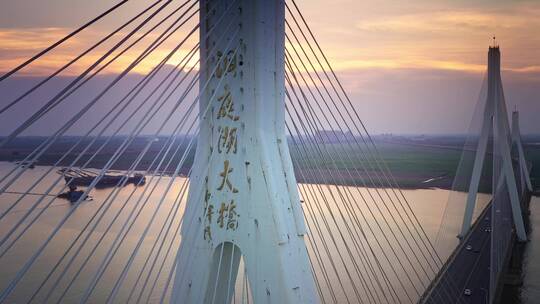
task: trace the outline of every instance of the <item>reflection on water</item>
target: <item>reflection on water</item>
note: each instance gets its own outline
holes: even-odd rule
[[[93,201],[84,202],[75,208],[69,201],[48,197],[39,202],[40,196],[26,196],[0,222],[0,255],[10,248],[0,259],[1,266],[0,287],[3,290],[32,256],[66,215],[72,213],[57,234],[35,261],[15,289],[7,302],[26,302],[33,297],[38,303],[48,298],[48,302],[74,302],[80,299],[100,268],[105,269],[89,300],[94,303],[105,302],[125,268],[129,270],[124,273],[126,279],[118,288],[117,301],[158,302],[168,281],[176,252],[180,242],[178,230],[183,212],[184,202],[176,205],[178,195],[187,181],[184,177],[172,180],[168,177],[156,178],[147,177],[147,188],[130,185],[117,191],[113,189],[92,190]],[[362,211],[364,218],[357,218],[333,205],[319,206],[313,202],[313,197],[320,201],[318,194],[310,198],[305,191],[311,185],[299,185],[305,201],[304,208],[311,235],[306,242],[312,258],[315,250],[313,244],[320,243],[323,238],[330,239],[329,233],[316,229],[322,225],[322,218],[335,218],[335,222],[328,221],[327,225],[333,235],[338,235],[338,230],[354,220],[360,223],[367,243],[374,244],[377,238],[392,237],[388,232],[375,230],[374,234],[367,233],[371,227],[375,227],[389,216],[385,212],[370,214],[369,209],[381,208],[360,198],[375,189],[350,189],[353,210]],[[449,191],[437,189],[406,190],[403,192],[430,239],[438,239],[437,248],[443,257],[449,254],[456,242],[455,234],[460,223],[460,216],[450,214],[445,208],[449,195]],[[348,269],[360,269],[343,253],[355,246],[362,252],[362,243],[352,244],[338,238],[335,242],[337,249],[320,250],[321,262],[313,264],[326,297],[330,288],[334,288],[336,296],[340,302],[346,300],[347,294],[363,293],[354,286],[346,285],[340,289],[335,287],[337,280],[335,273],[349,273],[352,281],[369,287],[373,282],[363,281]],[[393,270],[389,265],[396,262],[389,256],[390,264],[381,258],[380,268],[389,273],[395,273],[387,279],[396,285],[399,277],[411,275],[412,282],[426,280],[426,274],[419,272],[417,278],[413,274],[418,271],[414,253],[405,245],[404,251],[409,252],[412,266]],[[8,189],[13,192],[24,191],[49,168],[39,167],[29,171],[15,184]],[[531,242],[526,278],[533,278],[540,270],[538,265],[533,262],[533,256],[540,256],[540,250],[533,245],[540,243],[540,238],[536,232],[536,242]],[[18,194],[3,194],[0,198],[0,212],[4,213],[22,195]],[[32,192],[43,193],[56,181],[58,175],[52,171]],[[538,298],[539,283],[529,279],[525,284],[524,295]],[[374,256],[383,256],[392,249],[383,244],[372,248]],[[329,265],[329,261],[333,261],[336,272],[326,271],[326,278],[322,279],[324,265]],[[160,197],[171,181],[173,186],[161,204]],[[532,208],[539,226],[540,210],[533,202]],[[3,239],[19,222],[20,224],[11,238]],[[61,181],[50,193],[58,193],[64,185]],[[4,163],[0,165],[0,172],[5,172],[12,165]],[[454,228],[439,232],[440,223]],[[397,290],[398,297],[405,299],[408,295]],[[485,202],[488,197],[483,197],[480,201]],[[323,187],[323,192],[332,191]],[[18,235],[23,236],[14,242]],[[342,211],[342,217],[336,215]],[[338,256],[343,257],[339,263]]]
[[[149,185],[148,190],[128,185],[116,193],[113,189],[101,189],[91,191],[92,201],[83,202],[76,208],[66,200],[47,197],[36,206],[39,196],[26,196],[0,223],[0,239],[4,237],[18,222],[24,220],[12,238],[8,239],[1,248],[0,255],[14,238],[40,213],[41,215],[2,258],[2,275],[0,279],[0,285],[3,290],[11,280],[68,213],[73,212],[65,223],[17,286],[8,302],[27,302],[47,277],[56,264],[87,225],[86,233],[81,234],[74,246],[36,296],[38,302],[48,297],[50,302],[55,302],[62,297],[63,302],[75,302],[80,299],[83,293],[104,261],[110,260],[90,299],[91,302],[104,302],[129,260],[134,259],[116,300],[125,302],[131,293],[132,299],[137,299],[142,286],[146,283],[148,291],[156,280],[154,293],[150,298],[150,302],[158,302],[172,265],[175,253],[180,241],[177,232],[183,208],[175,209],[173,204],[185,180],[181,178],[175,179],[173,187],[161,204],[159,204],[162,194],[171,180],[165,176],[157,183],[157,176]],[[9,190],[14,192],[23,191],[49,168],[38,167],[29,171]],[[58,176],[54,171],[31,192],[43,193],[54,183]],[[16,194],[6,194],[1,196],[0,213],[4,211],[21,196]],[[131,257],[148,223],[151,223],[137,254]],[[165,241],[157,260],[154,255],[147,263],[146,258],[153,249],[156,253],[165,236]],[[64,183],[60,182],[51,193],[59,193]],[[162,226],[170,227],[167,235],[165,230],[160,232]],[[110,247],[117,251],[113,256],[109,251]],[[141,272],[137,287],[132,288]],[[148,298],[149,294],[141,294],[142,300]],[[47,295],[49,290],[54,290],[53,294]],[[106,200],[110,194],[113,200]],[[43,209],[47,204],[51,204],[49,208]],[[114,258],[106,260],[107,255]],[[113,243],[121,246],[112,247]]]
[[[438,271],[439,262],[435,256],[431,256],[420,238],[405,210],[394,196],[392,189],[382,189],[345,187],[339,191],[334,187],[319,187],[301,184],[299,188],[302,196],[305,201],[304,208],[308,227],[311,233],[306,241],[317,280],[321,286],[323,299],[331,303],[333,293],[338,303],[353,302],[355,297],[380,299],[384,302],[396,302],[415,303]],[[457,229],[461,224],[463,205],[457,200],[451,200],[458,210],[449,213],[446,207],[449,197],[449,191],[437,189],[405,190],[404,194],[411,207],[430,240],[438,239],[437,248],[441,260],[445,260],[457,243]],[[490,198],[486,195],[479,195],[477,215]],[[377,294],[380,289],[395,295],[394,300],[385,297],[389,294]],[[338,205],[332,202],[335,197],[342,197]],[[439,230],[440,225],[444,223],[444,230]],[[355,231],[355,226],[360,227],[360,231]],[[355,238],[356,232],[362,236]],[[319,262],[316,253],[322,258]],[[454,197],[462,195],[457,193]]]

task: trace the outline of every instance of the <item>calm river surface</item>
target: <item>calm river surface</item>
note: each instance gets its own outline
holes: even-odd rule
[[[0,289],[4,290],[25,264],[53,231],[60,221],[70,214],[65,223],[24,275],[13,291],[7,302],[12,303],[25,303],[34,297],[35,302],[77,302],[88,288],[104,261],[109,261],[90,298],[90,303],[104,303],[127,263],[133,261],[123,284],[119,286],[116,302],[159,302],[162,292],[167,284],[176,251],[180,243],[178,231],[184,203],[177,210],[174,203],[187,179],[164,177],[160,179],[147,176],[148,191],[144,191],[145,187],[135,188],[132,184],[122,188],[110,205],[107,196],[115,195],[113,189],[98,189],[91,192],[93,200],[84,202],[76,208],[67,201],[49,197],[38,203],[39,196],[26,196],[13,209],[7,210],[22,195],[14,193],[0,195],[0,214],[6,213],[6,217],[0,219],[0,277]],[[429,237],[439,250],[441,256],[447,256],[456,243],[454,231],[450,228],[445,235],[438,232],[442,222],[447,227],[458,226],[459,218],[445,209],[450,191],[436,189],[404,190],[404,194]],[[532,239],[527,249],[525,264],[525,282],[522,292],[522,303],[536,303],[540,296],[540,199],[534,197],[531,205]],[[18,182],[8,189],[13,192],[23,191],[47,171],[49,167],[38,167],[27,172]],[[44,193],[59,176],[53,171],[31,192]],[[0,177],[4,175],[13,165],[0,162]],[[160,205],[161,195],[171,182],[172,188]],[[64,184],[61,180],[51,193],[58,193]],[[336,206],[320,213],[325,216],[337,210]],[[112,255],[108,248],[117,243],[117,252]],[[14,227],[18,228],[10,238],[3,239]],[[489,200],[489,196],[482,196],[479,200],[481,205]],[[362,188],[357,193],[367,193],[375,190]],[[132,224],[129,230],[122,224],[128,220]],[[380,218],[367,218],[372,224]],[[77,239],[76,246],[68,247]],[[19,233],[22,237],[13,242]],[[338,300],[345,300],[338,293]],[[314,224],[307,215],[308,223]],[[305,197],[306,204],[313,207]],[[171,227],[165,231],[160,227]],[[314,249],[308,244],[309,251]],[[81,233],[88,224],[88,229]],[[61,259],[67,250],[67,255]]]

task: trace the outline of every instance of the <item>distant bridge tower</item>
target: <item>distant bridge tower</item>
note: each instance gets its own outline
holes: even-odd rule
[[[511,136],[503,90],[500,65],[500,51],[498,46],[489,47],[488,60],[488,93],[485,107],[481,132],[478,142],[466,206],[460,236],[465,236],[471,226],[472,218],[477,196],[483,165],[487,150],[490,132],[493,132],[493,136],[498,138],[501,144],[496,147],[500,151],[492,151],[496,154],[501,156],[502,164],[501,178],[507,185],[510,201],[513,219],[517,236],[520,241],[526,241],[527,238],[522,215],[521,208],[511,155]],[[499,185],[492,185],[494,190]]]
[[[521,134],[519,124],[519,113],[517,110],[512,113],[512,147],[516,147],[517,152],[518,154],[518,158],[520,170],[520,175],[522,190],[523,191],[526,187],[528,191],[533,191],[532,186],[529,174],[529,169],[526,161],[521,138]]]
[[[256,303],[317,303],[318,299],[304,238],[306,230],[297,187],[284,130],[284,19],[285,9],[283,0],[200,0],[200,37],[201,73],[200,130],[196,155],[190,182],[190,190],[181,233],[182,239],[177,259],[177,267],[171,302],[182,303],[229,303],[232,298],[241,258],[245,266],[252,300]]]

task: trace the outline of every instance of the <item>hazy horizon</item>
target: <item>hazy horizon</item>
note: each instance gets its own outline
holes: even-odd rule
[[[367,2],[348,0],[338,0],[329,5],[321,0],[296,0],[299,5],[358,110],[369,131],[373,133],[440,134],[466,133],[474,111],[486,68],[487,51],[494,34],[501,47],[504,88],[509,110],[518,109],[521,113],[521,131],[525,134],[539,132],[537,117],[540,112],[539,92],[540,82],[540,57],[536,54],[540,48],[540,38],[535,32],[540,26],[540,2],[531,0],[513,1],[457,1],[445,0],[437,1],[417,0],[411,1],[383,0],[374,5]],[[0,73],[7,71],[113,5],[110,1],[54,0],[43,2],[22,0],[3,3],[0,15]],[[127,5],[55,51],[21,72],[22,77],[43,77],[80,52],[148,4],[144,1],[130,1]],[[105,71],[105,75],[116,75],[141,48],[139,47]],[[161,50],[134,71],[134,77],[148,72],[155,62],[165,54]],[[77,75],[89,62],[83,62],[66,71],[67,78]],[[3,83],[0,87],[5,96],[17,96],[15,89]],[[26,88],[34,80],[27,78]],[[35,100],[26,102],[35,107]],[[3,98],[3,102],[9,102],[9,98]],[[188,51],[181,49],[182,56]],[[12,120],[18,115],[9,115]]]

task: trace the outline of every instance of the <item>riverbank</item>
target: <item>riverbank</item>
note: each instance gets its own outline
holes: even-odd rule
[[[406,189],[427,189],[431,188],[450,189],[463,151],[464,137],[455,136],[435,137],[385,137],[375,138],[377,149],[376,154],[373,147],[359,147],[355,145],[344,145],[333,142],[323,142],[317,143],[321,150],[304,150],[304,146],[296,146],[289,142],[297,181],[304,183],[321,183],[371,187],[388,187],[388,172],[392,173],[394,180],[391,185]],[[105,165],[126,138],[120,136],[108,139],[101,138],[92,143],[90,139],[85,139],[68,155],[59,162],[58,167],[70,166],[88,144],[90,147],[75,164],[77,168],[89,161],[87,168],[100,169]],[[112,170],[127,170],[145,147],[149,146],[148,151],[135,169],[139,171],[147,170],[154,160],[163,156],[159,153],[167,142],[165,137],[154,140],[150,137],[136,137],[112,166]],[[24,137],[16,139],[0,149],[0,161],[16,162],[24,159],[46,139],[42,137]],[[34,165],[43,166],[51,166],[60,160],[80,139],[79,137],[66,137],[60,139],[41,155]],[[540,145],[535,144],[537,139],[531,138],[525,145],[525,154],[532,165],[531,178],[535,188],[540,188]],[[160,168],[160,172],[173,172],[187,146],[191,137],[187,136],[175,137],[174,145],[181,145],[176,155],[166,155],[164,163],[171,162],[167,168]],[[193,150],[185,160],[184,167],[179,170],[181,175],[187,174],[192,164],[195,153]],[[490,193],[490,180],[486,179],[486,183],[480,185],[480,191]],[[487,175],[492,166],[485,166]]]

